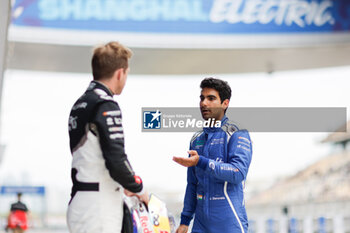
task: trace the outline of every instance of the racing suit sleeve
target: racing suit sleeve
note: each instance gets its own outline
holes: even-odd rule
[[[220,180],[225,181],[232,183],[237,184],[241,182],[246,178],[250,164],[252,156],[252,146],[249,134],[247,130],[241,130],[233,134],[228,143],[227,149],[228,153],[228,161],[225,161],[225,163],[219,162],[200,156],[199,160],[196,166],[202,169],[207,173],[212,176]]]
[[[125,188],[132,192],[137,193],[141,192],[143,190],[143,186],[142,181],[140,177],[136,176],[128,160],[124,150],[124,136],[122,124],[122,118],[120,110],[118,106],[114,102],[108,101],[100,104],[97,108],[97,110],[93,120],[92,121],[97,127],[97,131],[106,167],[108,170],[111,177]]]
[[[197,202],[197,183],[198,183],[197,179],[195,175],[195,167],[189,167],[187,171],[187,183],[184,201],[184,206],[183,210],[181,214],[181,219],[180,224],[189,225],[195,211]],[[192,149],[190,145],[190,150]]]

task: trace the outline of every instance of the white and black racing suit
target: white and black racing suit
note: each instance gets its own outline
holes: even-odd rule
[[[122,197],[123,187],[135,193],[140,193],[143,189],[142,181],[134,172],[131,167],[124,150],[124,137],[122,125],[122,117],[120,109],[112,94],[108,88],[99,82],[92,81],[86,91],[77,101],[72,108],[69,118],[69,125],[70,147],[73,156],[71,173],[73,184],[67,215],[68,228],[71,233],[110,233],[121,232],[123,215],[123,202]]]

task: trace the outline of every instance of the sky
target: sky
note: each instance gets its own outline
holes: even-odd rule
[[[74,102],[86,89],[91,79],[90,74],[55,73],[12,70],[7,70],[5,74],[1,115],[1,142],[6,145],[5,155],[0,166],[0,185],[45,185],[48,189],[48,202],[53,211],[64,211],[68,202],[71,185],[70,175],[71,159],[67,126],[70,109]],[[115,97],[122,109],[126,152],[136,173],[141,176],[147,189],[151,192],[172,192],[183,193],[186,185],[186,169],[173,162],[172,156],[185,156],[193,133],[151,133],[141,132],[141,107],[195,107],[199,106],[200,82],[206,75],[161,76],[134,75],[130,73],[123,94]],[[232,89],[230,107],[345,107],[349,108],[350,93],[348,89],[350,82],[350,67],[337,67],[324,69],[268,73],[214,75],[229,82]],[[293,174],[332,152],[335,148],[319,142],[328,134],[324,133],[251,133],[253,145],[253,159],[248,173],[247,188],[252,189],[260,184],[265,184],[273,180]]]

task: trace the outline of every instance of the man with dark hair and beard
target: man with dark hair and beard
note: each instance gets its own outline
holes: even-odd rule
[[[213,78],[206,78],[201,83],[200,108],[203,119],[211,121],[220,122],[221,127],[217,127],[218,123],[213,127],[205,127],[200,131],[195,133],[191,140],[189,154],[189,158],[178,157],[174,157],[173,160],[183,166],[188,167],[187,176],[187,184],[183,208],[180,225],[176,232],[179,233],[186,233],[191,220],[195,215],[192,231],[196,233],[248,233],[248,221],[245,208],[243,189],[252,157],[252,146],[249,134],[247,130],[241,130],[234,124],[229,121],[225,114],[230,102],[231,93],[231,89],[227,82]]]

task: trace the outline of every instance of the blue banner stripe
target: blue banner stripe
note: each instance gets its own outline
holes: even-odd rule
[[[1,186],[0,190],[0,194],[4,195],[5,194],[18,194],[16,193],[32,194],[45,195],[45,187],[43,186]]]
[[[18,26],[26,26],[44,28],[124,32],[163,33],[206,34],[258,34],[285,33],[350,32],[350,1],[344,0],[216,0],[17,0],[12,11],[12,24]]]

